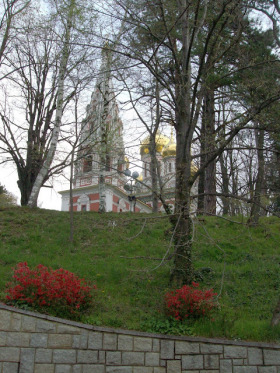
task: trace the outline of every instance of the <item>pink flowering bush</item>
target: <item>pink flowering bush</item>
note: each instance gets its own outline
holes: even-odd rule
[[[20,262],[14,270],[13,281],[7,284],[6,293],[6,298],[9,304],[14,304],[20,306],[29,306],[37,311],[48,312],[57,316],[66,317],[74,319],[79,319],[82,312],[88,310],[92,305],[93,298],[92,294],[92,290],[97,288],[94,286],[89,286],[84,279],[80,279],[74,274],[61,268],[57,270],[50,269],[40,264],[34,269],[30,269],[26,262]]]
[[[214,298],[217,294],[213,292],[213,289],[205,290],[200,290],[198,283],[193,282],[192,285],[185,285],[181,288],[174,291],[168,292],[165,296],[166,314],[176,319],[182,321],[188,318],[197,318],[205,316],[209,316],[213,308],[217,307],[214,301]]]

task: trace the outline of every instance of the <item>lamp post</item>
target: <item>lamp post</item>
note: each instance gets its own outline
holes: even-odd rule
[[[128,169],[127,168],[124,172],[124,173],[129,179],[125,185],[124,184],[124,189],[128,192],[130,192],[129,196],[128,194],[128,199],[130,203],[130,212],[135,212],[136,199],[135,192],[135,185],[132,184],[132,182],[136,180],[139,176],[139,173],[136,171],[134,171],[131,175],[131,171]]]

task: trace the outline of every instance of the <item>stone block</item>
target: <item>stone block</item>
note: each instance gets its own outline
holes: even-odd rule
[[[122,364],[126,366],[144,366],[144,353],[142,352],[123,352],[122,355]]]
[[[36,328],[36,332],[42,333],[40,332],[55,333],[56,331],[56,324],[52,322],[50,322],[45,320],[37,319]]]
[[[74,348],[78,348],[79,350],[80,346],[80,343],[81,339],[80,341],[81,336],[79,335],[73,335],[73,339],[72,346]]]
[[[123,351],[132,351],[133,349],[133,337],[131,336],[122,335],[118,335],[118,350]]]
[[[58,349],[53,351],[53,361],[54,363],[63,364],[72,364],[76,363],[76,352],[75,350],[59,349]]]
[[[83,373],[105,373],[105,369],[104,365],[97,365],[85,364],[83,367]]]
[[[82,363],[86,364],[88,363],[90,364],[99,362],[98,361],[98,351],[86,350],[78,350],[77,355],[77,363]]]
[[[167,373],[181,373],[181,361],[177,360],[171,360],[167,361]]]
[[[32,333],[31,335],[30,346],[38,348],[39,347],[43,348],[47,348],[48,336],[47,334],[39,333]]]
[[[155,352],[159,352],[160,350],[160,340],[155,338],[153,340],[152,351]]]
[[[0,346],[6,346],[7,334],[7,332],[0,332]]]
[[[235,366],[237,367],[233,367],[233,373],[258,373],[258,371],[257,367],[243,366]]]
[[[166,373],[166,369],[162,367],[155,367],[154,369],[154,373]]]
[[[200,343],[200,352],[203,354],[222,354],[223,352],[223,347],[222,345],[210,344],[206,343],[202,343],[201,345]]]
[[[143,351],[148,352],[152,351],[152,339],[150,338],[135,337],[134,340],[134,351]]]
[[[147,366],[158,367],[159,365],[160,356],[159,353],[155,352],[147,352],[145,355],[145,366]]]
[[[2,331],[6,331],[10,330],[11,312],[6,311],[4,310],[0,310],[0,330]]]
[[[133,369],[133,373],[153,373],[153,368],[149,367],[134,367]]]
[[[105,363],[106,356],[105,351],[98,351],[98,362],[101,363]]]
[[[278,369],[274,366],[275,367],[270,366],[272,367],[258,367],[258,373],[278,373],[277,370]]]
[[[52,362],[52,358],[53,350],[49,349],[45,349],[40,348],[36,349],[35,359],[35,363],[50,363]]]
[[[247,358],[247,349],[246,347],[238,346],[224,346],[224,357],[227,358]]]
[[[204,369],[219,369],[219,355],[204,355]]]
[[[8,334],[7,332],[7,344],[8,346],[17,347],[29,347],[30,343],[30,334],[28,333],[13,332],[9,332]]]
[[[188,370],[183,370],[182,373],[201,373],[197,370],[190,370],[192,371]],[[202,372],[204,373],[204,371]]]
[[[280,367],[280,350],[269,350],[265,349],[263,350],[264,356],[264,365],[279,365]]]
[[[21,331],[24,332],[35,332],[36,328],[36,319],[32,317],[23,315],[22,318],[22,322]]]
[[[125,367],[113,366],[109,366],[111,367],[106,367],[106,373],[133,373],[132,367]]]
[[[161,340],[161,353],[160,355],[161,359],[168,359],[173,360],[174,358],[174,341],[165,340]]]
[[[106,364],[109,365],[121,365],[121,352],[119,351],[107,351],[106,354]]]
[[[55,366],[53,365],[55,364],[35,364],[34,373],[54,373]]]
[[[55,373],[72,373],[72,367],[71,365],[63,364],[57,364],[55,368]]]
[[[12,331],[16,331],[20,332],[22,323],[21,324],[22,319],[22,315],[14,313],[13,312],[11,319],[10,330]]]
[[[83,366],[79,364],[74,364],[76,365],[73,365],[72,369],[72,373],[82,373],[82,370]]]
[[[102,333],[97,332],[93,332],[89,334],[88,341],[88,348],[90,349],[97,350],[102,349]]]
[[[50,334],[48,340],[48,347],[51,348],[65,348],[72,347],[72,335],[66,334]]]
[[[241,366],[246,365],[244,363],[244,359],[232,359],[233,365],[234,366]]]
[[[117,335],[112,333],[104,333],[103,345],[103,349],[106,350],[116,350],[117,348]]]
[[[34,371],[34,363],[35,353],[35,349],[27,348],[25,349],[21,349],[20,360],[20,368],[19,373],[33,373]]]
[[[57,333],[66,334],[80,334],[82,333],[82,329],[69,325],[61,324],[57,324]]]
[[[76,335],[72,335],[73,340],[72,347],[74,348],[87,349],[88,343],[88,333],[84,333],[86,334]]]
[[[223,373],[232,373],[233,368],[232,361],[233,360],[227,359],[221,359],[220,362],[220,372]]]
[[[188,370],[203,369],[203,355],[185,355],[187,356],[182,356],[182,368]]]
[[[18,373],[19,365],[19,363],[14,363],[4,362],[2,368],[1,372],[6,373]],[[0,364],[2,364],[1,362]]]
[[[199,349],[199,345],[198,343],[194,343],[181,341],[176,341],[175,346],[175,353],[179,355],[197,354],[199,354],[200,350]]]
[[[86,349],[88,345],[88,332],[84,332],[86,333],[82,333],[80,337],[81,338],[80,341],[80,348],[82,349]]]
[[[0,361],[5,362],[19,362],[20,360],[20,349],[15,347],[0,347]]]

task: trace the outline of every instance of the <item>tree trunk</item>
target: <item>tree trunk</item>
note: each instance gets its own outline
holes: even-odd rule
[[[222,192],[224,195],[228,195],[229,193],[229,178],[227,170],[226,163],[224,157],[224,155],[222,154],[219,159],[221,169],[222,183]],[[228,215],[229,213],[230,208],[229,199],[226,197],[221,197],[223,206],[223,215]]]
[[[190,209],[191,205],[190,198],[191,183],[190,185],[191,169],[190,153],[188,157],[184,148],[182,152],[182,139],[180,145],[180,136],[177,136],[177,148],[176,161],[177,165],[176,170],[177,174],[176,183],[176,200],[175,209],[176,215],[172,219],[174,234],[175,253],[174,262],[174,268],[171,277],[171,283],[176,287],[180,287],[184,284],[190,284],[193,278],[192,247],[192,223],[190,215]]]
[[[205,149],[205,162],[207,162],[212,156],[215,151],[215,118],[214,95],[214,90],[210,88],[206,88],[205,97],[204,96],[205,103],[203,112],[205,125],[205,137],[204,141]],[[205,195],[205,199],[204,204],[205,214],[214,215],[216,214],[216,165],[215,161],[211,161],[208,165],[205,170],[205,179],[204,183]]]
[[[203,215],[205,211],[205,195],[204,197],[205,189],[205,169],[203,169],[200,175],[198,185],[198,204],[197,208],[198,212],[199,215]],[[201,155],[200,158],[200,167],[204,164],[206,159],[205,156],[205,115],[203,115],[202,118],[201,128],[200,137],[200,151]],[[203,107],[203,113],[205,110],[204,105]]]
[[[150,158],[151,156],[150,170],[152,186],[152,209],[153,213],[157,213],[158,211],[158,178],[157,169],[156,148],[156,140],[155,138],[156,134],[154,133],[150,135]]]
[[[258,224],[261,211],[261,196],[263,191],[264,177],[264,153],[263,149],[264,143],[264,131],[262,130],[255,129],[255,136],[257,148],[258,167],[257,174],[256,182],[250,215],[248,220],[248,224],[252,225],[256,225]]]
[[[73,198],[73,187],[74,161],[74,149],[75,151],[74,145],[71,154],[70,176],[70,189],[69,193],[70,205],[70,231],[69,240],[72,244],[73,243],[74,235],[74,217]]]
[[[101,116],[100,131],[101,138],[100,151],[100,158],[99,181],[99,213],[106,213],[106,199],[105,178],[107,166],[111,165],[107,165],[109,156],[109,164],[110,162],[110,144],[108,144],[108,126],[109,128],[108,119],[109,112],[110,94],[110,90],[109,83],[111,67],[111,54],[108,48],[104,47],[102,52],[104,55],[104,69],[103,74],[104,82],[101,82],[100,90],[103,97],[103,104]]]
[[[192,223],[190,215],[191,209],[191,203],[190,198],[192,182],[191,181],[191,140],[188,104],[188,91],[181,90],[177,114],[177,125],[176,138],[177,142],[176,155],[176,179],[175,202],[175,216],[172,217],[171,222],[173,223],[175,252],[174,261],[174,268],[171,275],[171,282],[175,287],[180,287],[184,284],[190,284],[193,278],[192,247]]]

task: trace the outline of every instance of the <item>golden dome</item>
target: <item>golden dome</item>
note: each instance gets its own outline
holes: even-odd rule
[[[170,141],[168,137],[160,133],[158,133],[155,138],[156,146],[156,151],[159,153],[161,153],[163,149],[164,146]],[[141,142],[140,151],[141,155],[148,154],[149,154],[150,138],[150,136],[148,136],[142,141]]]
[[[143,180],[143,176],[141,173],[136,180],[137,180],[142,182]]]
[[[191,166],[191,175],[194,175],[198,170],[198,169],[194,164],[192,161]]]
[[[173,135],[173,131],[171,131],[171,136],[170,140],[164,147],[162,153],[163,157],[167,157],[174,156],[172,157],[176,156],[176,143],[174,141]]]
[[[129,159],[126,155],[124,158],[124,162],[126,166],[126,169],[128,169],[130,164]]]

